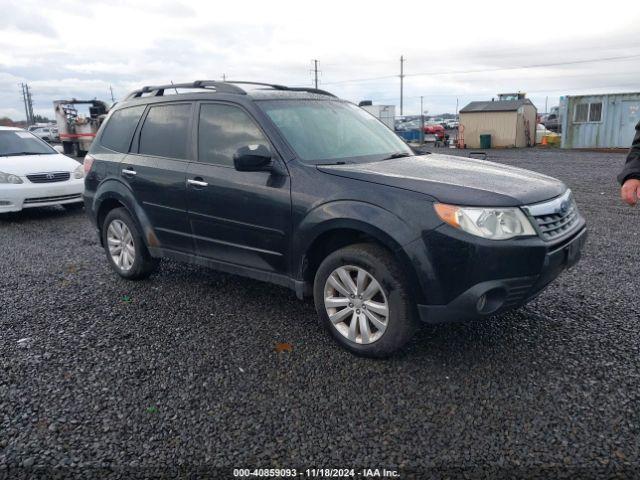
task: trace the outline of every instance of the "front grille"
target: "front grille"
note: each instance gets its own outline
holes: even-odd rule
[[[568,191],[562,197],[548,202],[527,207],[528,210],[535,220],[538,229],[542,238],[548,241],[555,240],[562,237],[576,226],[579,220],[579,216],[576,204],[570,191]]]
[[[72,194],[68,195],[64,195],[45,197],[41,197],[31,198],[25,199],[23,203],[26,204],[43,203],[64,201],[66,200],[81,199],[82,195],[80,194]]]
[[[66,181],[70,179],[70,172],[47,172],[49,173],[28,174],[27,177],[31,183],[49,183]]]

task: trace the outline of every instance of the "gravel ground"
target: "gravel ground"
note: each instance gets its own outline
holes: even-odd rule
[[[525,308],[484,322],[424,328],[406,352],[390,360],[374,361],[355,357],[337,347],[318,326],[312,302],[300,302],[286,289],[189,266],[164,261],[159,272],[144,282],[127,282],[113,274],[83,212],[69,213],[60,208],[39,209],[0,218],[0,335],[0,476],[59,475],[80,477],[182,475],[196,471],[212,478],[231,478],[233,467],[333,467],[402,469],[402,479],[445,475],[553,477],[640,476],[639,261],[640,210],[621,206],[614,180],[625,155],[538,150],[489,151],[489,159],[536,170],[561,178],[572,188],[589,223],[590,237],[582,261]],[[291,351],[275,351],[279,341],[293,345]]]

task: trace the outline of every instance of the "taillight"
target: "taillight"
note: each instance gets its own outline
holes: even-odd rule
[[[84,158],[83,162],[85,177],[89,172],[95,159],[94,157],[89,154],[87,154]]]

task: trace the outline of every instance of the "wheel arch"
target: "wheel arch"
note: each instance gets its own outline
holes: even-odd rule
[[[95,214],[97,227],[100,233],[100,240],[102,243],[102,229],[104,220],[109,212],[115,208],[125,208],[136,223],[142,234],[143,241],[147,247],[158,247],[160,243],[157,238],[147,215],[135,199],[132,192],[129,187],[119,181],[111,179],[104,182],[98,187],[93,203],[93,210]]]
[[[402,246],[418,237],[408,225],[392,213],[373,205],[356,202],[341,202],[340,206],[334,205],[323,209],[322,215],[311,214],[301,223],[298,236],[301,240],[294,250],[295,275],[305,283],[307,294],[311,291],[316,271],[324,258],[340,248],[359,243],[372,243],[380,245],[391,253],[407,276],[412,296],[415,301],[422,301],[423,294],[419,286],[419,281],[412,263]],[[369,213],[362,217],[368,220],[346,216],[354,211],[353,203],[358,203],[360,213]],[[326,218],[329,210],[333,218]],[[336,218],[338,210],[344,213]]]

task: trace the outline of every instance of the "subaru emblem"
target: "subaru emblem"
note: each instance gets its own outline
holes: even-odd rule
[[[564,215],[565,214],[566,214],[569,209],[569,205],[570,205],[568,200],[566,200],[562,202],[560,206],[560,213]]]

